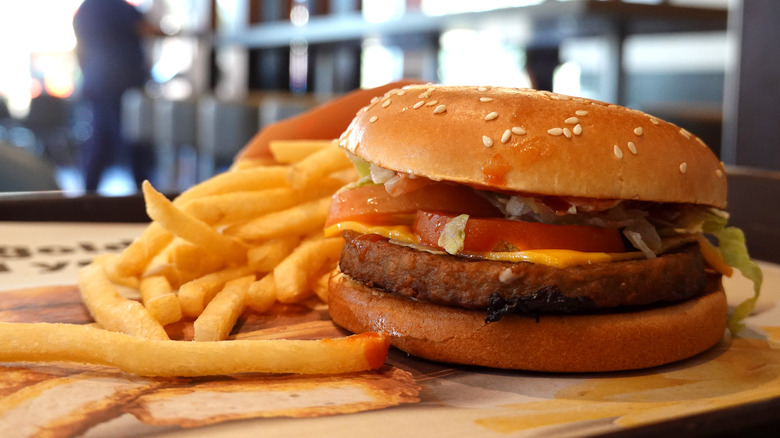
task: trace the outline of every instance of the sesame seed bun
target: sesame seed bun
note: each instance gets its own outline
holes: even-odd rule
[[[443,362],[511,369],[557,372],[599,372],[647,368],[686,359],[710,348],[722,340],[725,329],[727,304],[719,276],[711,276],[706,292],[693,299],[673,304],[634,311],[573,315],[541,315],[538,320],[528,316],[508,315],[497,322],[486,324],[484,312],[444,306],[414,300],[369,288],[340,273],[331,277],[328,297],[330,314],[333,321],[352,332],[383,331],[390,335],[392,345],[415,356]]]
[[[699,204],[725,208],[727,187],[723,165],[701,139],[681,128],[639,111],[591,100],[532,90],[491,87],[438,86],[429,84],[408,86],[390,91],[360,111],[340,140],[341,146],[363,159],[390,170],[497,190],[547,195]]]

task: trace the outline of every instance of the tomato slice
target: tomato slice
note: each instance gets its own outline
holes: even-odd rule
[[[579,225],[555,225],[495,218],[470,218],[465,226],[464,252],[506,251],[509,243],[514,250],[553,249],[565,249],[586,252],[626,252],[619,230]],[[420,237],[421,243],[430,246],[439,247],[438,243],[439,237],[444,227],[456,214],[426,211],[418,211],[412,231]]]
[[[338,191],[333,197],[326,226],[349,220],[373,224],[391,223],[396,224],[405,223],[412,224],[416,211],[422,209],[439,211],[446,213],[468,214],[477,217],[500,216],[499,210],[484,198],[468,187],[437,182],[433,182],[415,190],[406,192],[398,196],[391,196],[383,185],[372,185]]]

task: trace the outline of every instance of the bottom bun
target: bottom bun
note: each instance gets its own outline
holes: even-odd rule
[[[497,322],[484,323],[485,312],[436,305],[409,299],[369,288],[340,273],[330,279],[328,298],[330,316],[335,323],[352,332],[380,331],[390,335],[392,345],[414,356],[442,362],[512,369],[557,372],[599,372],[647,368],[685,359],[707,350],[723,339],[727,317],[727,302],[719,276],[711,276],[705,294],[686,301],[643,310],[577,315],[543,315],[537,318],[509,314]]]

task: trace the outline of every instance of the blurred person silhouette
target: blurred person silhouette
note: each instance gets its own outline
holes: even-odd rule
[[[149,77],[150,70],[143,47],[145,36],[162,35],[160,30],[146,21],[142,13],[124,0],[84,0],[73,17],[73,27],[77,40],[76,50],[83,77],[82,95],[84,102],[91,107],[92,119],[92,133],[82,146],[82,162],[86,190],[93,192],[97,190],[104,171],[119,159],[130,161],[135,182],[138,187],[151,171],[153,158],[150,145],[130,145],[125,142],[121,134],[121,98],[124,91],[136,87],[143,87]]]

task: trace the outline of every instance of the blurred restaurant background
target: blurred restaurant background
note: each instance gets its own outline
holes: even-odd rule
[[[313,0],[128,0],[161,32],[143,38],[151,74],[146,85],[127,90],[122,97],[121,134],[130,143],[148,145],[152,182],[163,191],[179,191],[228,167],[236,153],[259,129],[357,87],[371,87],[405,77],[449,84],[501,85],[538,88],[612,102],[649,112],[673,122],[701,136],[726,164],[780,171],[780,104],[780,57],[776,46],[780,38],[780,2],[773,0]],[[61,190],[77,195],[85,192],[79,163],[81,147],[92,134],[90,109],[81,103],[83,77],[77,60],[73,18],[83,0],[0,1],[0,164],[0,191]],[[136,192],[127,157],[120,156],[101,181],[98,192],[105,195],[124,195]]]

